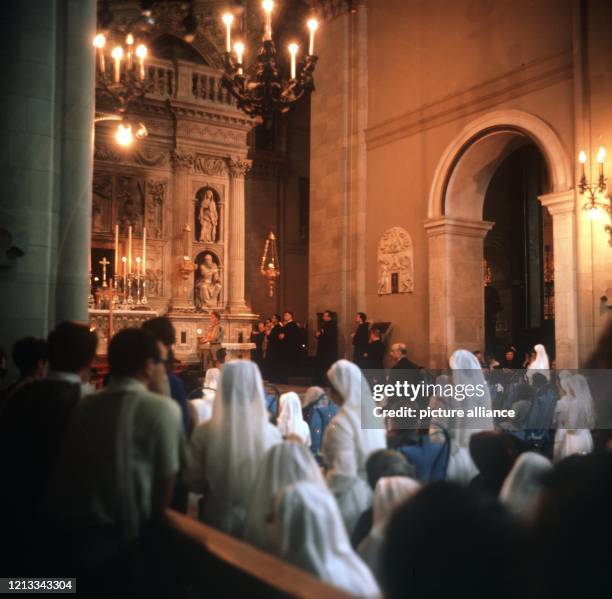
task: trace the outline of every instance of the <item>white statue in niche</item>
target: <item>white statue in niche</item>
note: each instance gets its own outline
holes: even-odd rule
[[[198,215],[198,219],[200,226],[199,242],[215,243],[217,239],[218,213],[212,188],[206,188],[201,201]]]
[[[392,227],[383,234],[378,245],[377,261],[378,267],[378,278],[377,293],[381,295],[397,293],[408,293],[414,291],[413,247],[411,238],[407,231],[400,227]]]
[[[202,310],[206,308],[218,306],[220,292],[222,288],[219,265],[215,262],[211,253],[205,253],[203,261],[198,264],[195,281],[194,300],[195,306],[197,310]]]

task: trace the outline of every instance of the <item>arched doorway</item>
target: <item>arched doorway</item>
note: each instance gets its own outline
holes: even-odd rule
[[[557,311],[555,323],[555,346],[558,366],[574,368],[577,364],[577,330],[575,196],[571,188],[572,175],[571,164],[559,139],[550,126],[533,115],[518,110],[492,112],[473,121],[449,145],[438,164],[430,192],[426,228],[429,246],[429,293],[430,363],[440,368],[447,364],[449,355],[457,348],[484,349],[485,339],[484,277],[483,272],[484,239],[495,223],[484,219],[485,196],[496,173],[506,159],[521,148],[530,145],[541,154],[545,182],[543,188],[546,193],[538,197],[541,204],[547,207],[552,217],[552,228],[555,249],[554,269],[557,304],[562,303],[562,309]]]
[[[495,223],[484,238],[484,348],[499,359],[508,345],[516,346],[521,357],[537,343],[543,343],[552,359],[554,355],[554,275],[552,268],[554,253],[552,230],[552,219],[547,209],[541,205],[538,198],[547,187],[547,172],[541,152],[527,137],[525,143],[505,158],[494,174],[485,193],[483,212],[484,220]]]

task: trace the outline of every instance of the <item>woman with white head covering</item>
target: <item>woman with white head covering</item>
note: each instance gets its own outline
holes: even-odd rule
[[[301,402],[296,392],[288,392],[280,395],[280,412],[277,426],[279,431],[283,438],[293,435],[297,436],[309,448],[311,444],[310,430],[307,423],[303,419]]]
[[[533,518],[537,507],[538,501],[543,489],[540,478],[552,469],[552,465],[546,457],[534,452],[525,452],[520,455],[505,480],[501,489],[499,497],[500,501],[506,505],[508,509],[519,517],[529,521]]]
[[[376,598],[381,596],[379,588],[371,572],[351,547],[350,541],[341,519],[335,500],[328,490],[310,482],[299,482],[284,489],[276,500],[275,521],[278,537],[278,550],[280,557],[293,565],[313,574],[328,583],[358,597]]]
[[[209,368],[206,372],[203,390],[203,394],[202,398],[193,399],[191,402],[195,409],[198,415],[198,424],[202,424],[208,421],[212,416],[213,403],[215,398],[220,376],[220,368]]]
[[[470,351],[459,349],[452,354],[449,363],[453,371],[452,382],[455,389],[455,396],[451,402],[453,409],[462,409],[466,412],[480,407],[491,409],[491,402],[490,393],[479,361]],[[469,442],[472,435],[477,432],[494,429],[493,419],[489,417],[470,418],[466,417],[453,417],[448,420],[449,433],[451,440],[451,452],[447,472],[447,478],[456,482],[467,483],[479,473],[471,458],[469,450]],[[459,389],[465,389],[468,384],[479,393],[473,392],[460,399],[458,393]]]
[[[359,368],[346,360],[339,360],[328,370],[328,378],[332,387],[332,399],[340,405],[340,410],[325,430],[322,446],[323,459],[328,470],[327,477],[329,486],[337,500],[347,529],[350,535],[362,512],[371,505],[372,492],[366,482],[367,478],[365,465],[368,457],[372,452],[387,447],[384,429],[372,429],[362,428],[361,417],[362,406],[367,411],[373,412],[374,403],[370,389]]]
[[[559,383],[565,394],[558,400],[555,412],[555,421],[557,428],[554,444],[554,462],[559,461],[568,456],[574,454],[590,453],[593,449],[593,439],[590,431],[595,425],[595,417],[594,406],[588,383],[584,376],[577,374],[560,378]]]
[[[526,375],[530,383],[533,376],[537,371],[544,376],[550,381],[550,368],[549,359],[545,347],[541,344],[536,344],[534,348],[536,355],[535,359],[528,365]]]
[[[259,463],[268,449],[282,440],[278,430],[268,422],[262,379],[256,364],[250,361],[236,360],[223,365],[211,420],[203,426],[197,428],[192,437],[190,447],[190,461],[187,473],[187,481],[192,491],[204,493],[202,515],[203,521],[236,536],[241,536],[246,515],[246,508]]]
[[[294,442],[284,442],[276,445],[268,450],[259,466],[250,499],[246,521],[244,538],[248,542],[266,551],[274,551],[273,531],[269,519],[274,509],[274,497],[284,488],[294,483],[302,481],[309,481],[326,489],[326,484],[319,467],[311,453],[304,445]]]
[[[385,538],[385,530],[388,522],[395,508],[420,490],[422,484],[411,478],[400,475],[380,478],[375,487],[373,506],[373,524],[369,534],[358,546],[358,553],[370,568],[379,582],[381,578],[380,563],[382,548]]]

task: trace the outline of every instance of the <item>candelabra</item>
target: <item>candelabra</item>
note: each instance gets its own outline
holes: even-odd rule
[[[296,59],[299,48],[296,43],[289,44],[288,49],[290,57],[290,79],[284,80],[278,70],[276,46],[272,38],[271,16],[274,6],[273,0],[265,0],[262,4],[265,15],[265,25],[263,39],[256,62],[250,69],[246,69],[243,60],[245,45],[239,41],[235,43],[232,52],[231,37],[231,29],[234,18],[230,12],[222,16],[226,29],[226,51],[224,55],[225,72],[222,81],[223,85],[236,100],[238,107],[250,116],[257,117],[268,123],[276,112],[283,113],[289,111],[304,94],[314,90],[313,75],[318,58],[314,54],[314,35],[319,23],[314,19],[310,19],[307,24],[310,31],[309,49],[301,69],[297,69]]]
[[[588,157],[584,151],[579,152],[579,161],[581,165],[581,176],[578,187],[580,194],[589,196],[587,200],[583,205],[582,209],[588,216],[592,220],[598,220],[602,211],[610,215],[611,211],[610,200],[607,194],[607,179],[604,173],[604,164],[606,156],[605,148],[603,146],[599,148],[596,159],[599,166],[597,182],[586,177],[585,166]],[[608,244],[612,247],[612,226],[608,223],[604,228],[609,236]]]

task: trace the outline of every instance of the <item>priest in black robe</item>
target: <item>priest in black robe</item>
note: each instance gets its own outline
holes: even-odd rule
[[[322,386],[328,386],[327,376],[327,372],[333,363],[337,361],[338,357],[338,329],[333,315],[331,311],[327,310],[323,312],[321,325],[315,334],[317,340],[316,363],[316,384]]]
[[[289,377],[295,376],[299,373],[301,358],[302,334],[296,322],[295,322],[293,313],[286,310],[283,314],[283,325],[281,331],[278,336],[279,341],[280,359],[282,366],[281,374],[279,382],[285,383]]]
[[[356,316],[355,320],[357,327],[355,331],[352,335],[353,353],[353,362],[358,366],[363,369],[367,367],[367,359],[363,356],[366,354],[369,340],[369,322],[367,322],[367,317],[365,313],[359,312]]]

